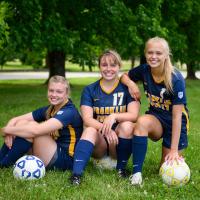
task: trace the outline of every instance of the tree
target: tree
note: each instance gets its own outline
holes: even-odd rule
[[[187,66],[187,78],[190,79],[196,79],[195,75],[195,71],[198,69],[200,69],[200,30],[200,20],[199,22],[200,16],[200,3],[198,0],[194,0],[193,3],[192,9],[192,13],[189,19],[186,23],[182,25],[183,29],[184,32],[187,37],[187,58],[185,62]]]
[[[165,27],[161,25],[162,18],[161,17],[161,11],[160,9],[162,5],[163,1],[161,0],[154,0],[150,1],[146,0],[135,1],[129,0],[124,0],[124,2],[128,8],[129,7],[132,11],[133,15],[135,19],[132,23],[132,27],[135,27],[136,30],[140,39],[139,48],[135,48],[134,44],[133,46],[128,47],[127,56],[130,52],[132,53],[128,55],[134,60],[135,57],[140,57],[140,63],[144,62],[144,45],[147,40],[148,39],[152,37],[157,36],[166,37],[168,31]]]
[[[0,2],[0,53],[0,65],[2,69],[2,65],[3,66],[7,59],[8,55],[7,49],[5,47],[7,43],[8,45],[9,35],[9,27],[7,22],[6,21],[7,18],[9,18],[11,13],[9,11],[9,4],[4,2]]]
[[[144,45],[147,39],[151,37],[158,36],[164,37],[168,40],[173,51],[173,57],[175,61],[180,61],[188,64],[188,76],[194,71],[193,64],[199,65],[199,19],[199,0],[186,0],[181,2],[173,0],[172,1],[162,0],[142,0],[138,1],[126,0],[121,1],[117,0],[67,0],[69,1],[61,0],[20,0],[4,0],[10,4],[9,7],[12,13],[12,17],[5,20],[9,27],[9,43],[13,50],[18,54],[22,52],[31,52],[32,55],[42,55],[46,51],[46,63],[50,71],[49,76],[56,74],[65,75],[65,60],[70,60],[81,65],[83,69],[87,64],[91,71],[95,63],[97,57],[104,49],[109,48],[115,49],[121,54],[124,59],[135,59],[135,57],[143,56]]]
[[[175,61],[181,61],[181,63],[186,63],[187,67],[187,78],[195,79],[195,71],[199,65],[200,57],[200,52],[199,48],[200,44],[200,31],[199,33],[200,25],[199,19],[200,17],[200,2],[197,0],[190,1],[192,0],[178,1],[170,1],[165,0],[162,6],[162,16],[163,20],[162,23],[168,30],[168,38],[170,45],[173,50],[173,57]]]
[[[6,21],[6,18],[8,18],[10,14],[9,9],[9,4],[5,2],[0,2],[0,48],[2,48],[5,43],[7,43],[9,35],[9,27]]]

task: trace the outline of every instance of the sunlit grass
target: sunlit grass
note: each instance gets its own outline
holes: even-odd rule
[[[199,151],[200,131],[200,114],[200,100],[199,95],[200,81],[187,81],[187,88],[188,106],[190,113],[189,147],[184,154],[187,162],[190,167],[192,176],[190,182],[185,186],[180,188],[168,187],[163,184],[158,174],[159,159],[160,159],[161,142],[155,143],[149,140],[148,151],[143,169],[144,183],[143,187],[132,187],[128,180],[124,180],[118,179],[115,171],[103,170],[96,169],[91,162],[86,169],[83,179],[82,185],[79,187],[74,187],[70,185],[68,179],[70,175],[70,172],[47,172],[46,176],[43,179],[35,181],[18,181],[13,178],[12,172],[12,168],[6,169],[1,169],[0,178],[0,199],[13,199],[17,200],[34,199],[43,199],[47,200],[64,199],[106,199],[110,200],[119,199],[125,200],[130,199],[141,200],[145,199],[164,200],[176,200],[180,199],[187,200],[198,200],[200,192],[200,169],[199,165],[200,155]],[[33,110],[39,107],[47,104],[46,95],[46,87],[44,84],[45,80],[22,80],[18,81],[0,81],[0,127],[3,127],[10,118]],[[96,78],[75,78],[70,79],[72,94],[72,99],[78,108],[79,107],[80,95],[84,86],[96,80]],[[147,107],[147,102],[144,96],[142,98],[142,108],[141,113],[144,113]],[[131,170],[131,159],[128,165],[128,169]]]

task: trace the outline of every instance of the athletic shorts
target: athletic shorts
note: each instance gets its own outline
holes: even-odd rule
[[[64,148],[58,144],[57,145],[57,149],[55,153],[49,163],[46,167],[47,170],[57,170],[55,169],[62,170],[72,170],[73,166],[73,158],[67,154],[67,150],[68,149]]]
[[[163,141],[162,145],[167,148],[170,149],[171,145],[172,131],[172,119],[167,118],[160,114],[152,111],[146,111],[146,114],[150,114],[156,117],[160,122],[163,128],[163,136],[162,134]],[[178,150],[181,150],[187,148],[188,144],[187,131],[187,121],[185,117],[182,117],[182,121],[181,130],[180,138],[178,146]]]

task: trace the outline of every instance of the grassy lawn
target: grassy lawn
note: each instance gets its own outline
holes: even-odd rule
[[[46,176],[43,179],[34,181],[19,181],[14,179],[12,173],[12,168],[6,169],[1,169],[0,178],[0,199],[16,200],[41,199],[50,200],[63,199],[85,199],[87,200],[100,199],[141,200],[145,199],[166,200],[176,200],[180,199],[187,200],[196,200],[200,199],[200,167],[199,163],[200,157],[199,149],[200,133],[200,114],[200,100],[199,95],[200,81],[188,81],[187,86],[188,106],[190,113],[189,147],[184,153],[186,160],[191,170],[191,179],[189,184],[180,188],[168,187],[162,183],[162,181],[158,175],[158,168],[160,157],[161,142],[155,143],[149,141],[148,150],[143,170],[144,183],[143,187],[135,187],[131,186],[128,180],[118,179],[115,171],[103,170],[95,168],[91,161],[86,169],[81,187],[74,187],[69,184],[68,179],[70,175],[70,172],[61,172],[57,171],[47,172]],[[45,80],[22,80],[18,81],[0,81],[0,127],[4,126],[10,118],[33,110],[34,109],[47,104],[46,95],[46,86],[43,84]],[[75,79],[69,79],[72,86],[72,99],[78,108],[79,104],[80,94],[83,87],[96,79],[94,78],[83,78]],[[143,95],[142,100],[142,107],[141,114],[145,111],[147,104],[145,97]],[[131,159],[128,165],[129,170],[131,170]],[[2,145],[2,139],[1,137],[0,142]]]
[[[30,65],[22,65],[20,61],[18,60],[13,60],[15,61],[10,61],[6,62],[6,64],[0,68],[2,71],[31,71],[35,69]],[[82,71],[82,68],[77,64],[76,64],[66,61],[65,63],[65,67],[66,71],[73,72],[78,72]],[[126,71],[128,71],[131,67],[131,62],[129,61],[122,61],[123,65],[121,70]],[[99,71],[98,66],[94,66],[96,67],[93,67],[93,71],[95,72]],[[43,65],[37,70],[46,70]],[[85,66],[85,71],[88,72],[89,70],[88,66]],[[136,59],[135,65],[138,65],[139,63],[138,59],[137,61]]]

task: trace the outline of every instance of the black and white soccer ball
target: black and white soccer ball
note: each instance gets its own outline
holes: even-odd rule
[[[43,177],[44,177],[45,173],[45,168],[44,164],[38,157],[31,155],[25,155],[17,160],[14,166],[13,173],[14,177],[18,179],[26,180],[30,180],[39,179]]]

